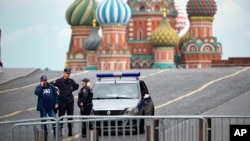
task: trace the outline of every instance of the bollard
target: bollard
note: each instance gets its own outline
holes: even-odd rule
[[[206,118],[207,122],[208,125],[206,126],[208,126],[207,129],[206,129],[204,124],[205,124],[203,120],[201,119],[199,120],[200,134],[200,141],[211,141],[211,128],[212,130],[211,125],[211,118]],[[206,130],[209,130],[207,132],[207,137],[206,134]]]
[[[88,137],[89,140],[87,141],[99,141],[99,134],[98,130],[89,130],[89,139]]]
[[[159,129],[157,129],[159,125],[159,119],[154,119],[152,123],[151,121],[151,124],[146,126],[146,141],[159,141]]]
[[[48,139],[46,138],[45,137],[45,132],[44,131],[40,131],[35,127],[34,126],[35,140],[36,141],[45,141]]]

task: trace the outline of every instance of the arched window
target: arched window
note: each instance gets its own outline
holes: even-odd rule
[[[160,11],[160,7],[158,5],[154,7],[154,11]]]
[[[141,6],[140,7],[140,11],[145,11],[145,7],[143,5]]]
[[[138,69],[140,68],[140,64],[137,62],[136,61],[135,68]]]
[[[143,31],[140,27],[137,31],[137,40],[142,40],[143,38]]]

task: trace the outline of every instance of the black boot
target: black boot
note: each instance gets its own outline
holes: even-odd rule
[[[72,128],[69,128],[68,136],[72,136]]]
[[[72,125],[70,123],[68,126],[68,136],[72,136]]]
[[[82,137],[86,137],[86,127],[85,123],[82,123]]]
[[[53,135],[55,139],[56,136],[56,127],[52,127],[53,129]]]
[[[82,137],[86,137],[86,128],[82,128]]]

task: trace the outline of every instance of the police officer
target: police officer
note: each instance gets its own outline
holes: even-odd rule
[[[63,116],[67,111],[67,115],[73,115],[74,111],[74,97],[72,93],[79,88],[79,84],[76,83],[73,79],[69,78],[70,76],[71,71],[69,68],[65,68],[64,71],[63,77],[60,78],[52,82],[52,84],[58,88],[59,92],[59,116]],[[72,136],[72,123],[68,123],[68,136]],[[60,130],[61,130],[63,126],[61,124],[60,126]],[[69,120],[71,120],[70,118]]]
[[[83,115],[90,115],[91,110],[93,106],[92,100],[93,96],[93,94],[89,86],[90,84],[90,80],[87,78],[85,78],[81,80],[82,82],[82,87],[79,92],[78,95],[78,99],[77,103],[80,109],[80,114]],[[82,137],[86,136],[86,125],[84,122],[82,125]]]

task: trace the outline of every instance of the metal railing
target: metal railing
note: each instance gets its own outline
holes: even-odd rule
[[[250,116],[248,115],[244,115],[240,116],[204,116],[208,123],[208,141],[229,141],[230,139],[230,125],[250,125]]]
[[[63,116],[59,118],[50,118],[21,120],[0,122],[1,135],[0,140],[23,141],[48,141],[52,140],[59,141],[63,141],[67,140],[74,141],[82,140],[93,141],[115,141],[119,140],[141,141],[228,141],[230,136],[229,131],[230,125],[250,125],[250,116]],[[73,126],[73,136],[68,137],[68,128],[67,126],[70,122]],[[48,127],[49,135],[45,137],[42,127],[45,123]],[[56,124],[56,136],[54,137],[52,133],[52,125]],[[86,130],[86,136],[82,136],[82,127],[83,123]],[[47,120],[44,122],[41,120]]]

